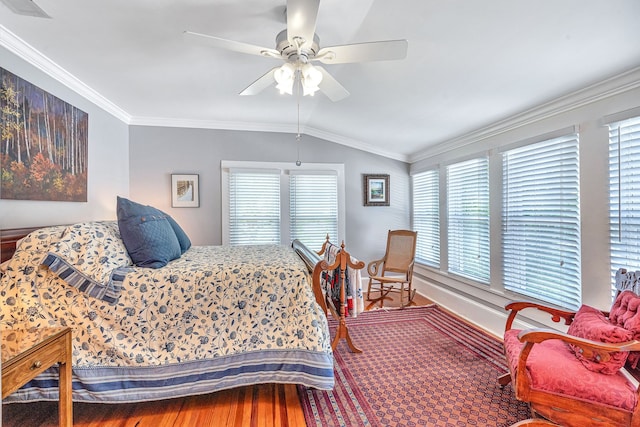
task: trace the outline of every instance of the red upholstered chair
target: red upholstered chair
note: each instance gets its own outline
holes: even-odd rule
[[[500,385],[504,386],[511,382],[516,396],[521,401],[528,402],[532,413],[532,419],[521,425],[540,425],[535,422],[544,419],[561,426],[575,427],[594,426],[640,426],[639,384],[631,376],[640,377],[640,319],[640,272],[627,272],[621,269],[616,276],[616,286],[619,292],[610,312],[603,312],[584,305],[578,312],[560,310],[529,302],[515,302],[507,305],[506,309],[510,311],[505,327],[504,346],[509,372],[499,378]],[[517,330],[511,328],[516,316],[523,309],[537,309],[549,314],[554,322],[563,321],[570,329],[565,333],[550,329]]]

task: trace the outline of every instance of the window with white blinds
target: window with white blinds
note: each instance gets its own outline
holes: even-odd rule
[[[228,190],[229,204],[229,244],[234,245],[263,244],[279,244],[281,240],[280,226],[281,222],[280,213],[280,170],[266,171],[253,171],[231,170],[229,174],[229,186]]]
[[[418,232],[417,238],[416,257],[416,261],[435,267],[439,267],[440,263],[440,226],[439,203],[439,170],[431,170],[425,172],[416,174],[412,176],[412,188],[413,210],[412,214],[413,224],[412,229]]]
[[[338,179],[337,174],[322,174],[311,172],[301,174],[292,172],[290,178],[290,231],[291,239],[297,239],[309,247],[315,247],[326,239],[327,235],[336,239],[338,235]]]
[[[488,159],[484,157],[454,164],[447,166],[447,193],[448,249],[448,271],[488,285],[490,277],[490,251],[489,184]]]
[[[609,180],[610,254],[612,278],[612,288],[614,285],[613,277],[618,268],[626,268],[630,270],[640,270],[640,116],[626,120],[609,124]]]
[[[570,309],[578,309],[581,303],[580,256],[579,179],[578,160],[578,138],[577,133],[524,146],[502,153],[503,169],[503,207],[502,220],[503,280],[505,289]]]
[[[339,241],[345,238],[345,188],[343,164],[318,163],[305,163],[300,166],[294,164],[282,162],[221,161],[222,197],[221,203],[222,229],[222,243],[233,245],[260,244],[290,244],[293,239],[298,239],[310,247],[319,249],[328,234],[333,241]]]

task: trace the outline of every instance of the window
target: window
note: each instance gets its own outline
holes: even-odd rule
[[[448,271],[488,285],[490,276],[489,221],[489,189],[488,158],[479,158],[447,166],[447,210],[448,232]]]
[[[344,166],[337,164],[304,164],[300,167],[283,163],[222,161],[222,184],[223,192],[222,209],[223,229],[222,244],[240,245],[253,244],[289,244],[294,239],[298,239],[311,248],[320,247],[328,234],[334,242],[344,238]]]
[[[503,280],[506,289],[566,308],[577,309],[581,301],[580,270],[579,177],[578,164],[578,145],[577,134],[556,138],[503,152],[503,203],[502,224]]]
[[[617,270],[622,267],[633,270],[640,270],[640,117],[609,124],[609,178],[610,254],[612,278]]]
[[[234,245],[263,244],[280,244],[280,174],[278,170],[268,171],[254,171],[232,170],[229,177],[229,244]]]
[[[290,173],[290,235],[292,240],[297,239],[306,245],[312,248],[323,242],[328,234],[335,242],[338,235],[338,178],[336,173],[326,174],[315,171],[303,173]]]
[[[412,214],[413,222],[413,230],[418,232],[417,238],[416,257],[417,261],[435,267],[439,267],[440,263],[440,226],[439,203],[439,170],[431,170],[429,171],[413,175],[412,180],[413,202],[413,210]]]

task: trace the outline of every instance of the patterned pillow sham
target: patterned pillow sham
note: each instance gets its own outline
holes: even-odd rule
[[[90,222],[75,224],[67,228],[59,242],[52,246],[42,263],[67,283],[94,297],[110,302],[116,301],[121,288],[113,283],[113,273],[116,268],[133,265],[120,235],[117,221],[105,221],[103,222]]]
[[[634,336],[632,332],[609,322],[602,312],[592,307],[586,305],[582,305],[576,314],[567,332],[570,335],[596,341],[607,343],[618,343],[632,340]],[[583,355],[581,350],[577,345],[569,344],[569,346],[576,356],[585,367],[591,371],[611,375],[616,373],[626,363],[629,352],[616,352],[610,354],[611,358],[606,362],[602,362],[597,358],[588,358]]]
[[[618,295],[609,313],[609,320],[615,325],[631,331],[635,340],[640,340],[640,296],[629,290],[625,290]],[[640,367],[640,352],[630,352],[628,359],[628,365],[633,369]]]

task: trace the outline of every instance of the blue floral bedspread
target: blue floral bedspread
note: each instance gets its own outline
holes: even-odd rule
[[[134,402],[205,393],[238,386],[261,383],[293,383],[321,389],[333,389],[333,358],[326,316],[315,302],[305,265],[290,247],[282,246],[220,246],[192,247],[180,258],[159,269],[140,268],[130,265],[120,265],[114,274],[97,270],[111,259],[126,260],[118,246],[117,223],[100,223],[96,233],[93,222],[76,228],[52,227],[36,231],[23,239],[0,281],[0,325],[4,328],[24,328],[68,325],[73,331],[73,400],[89,402]],[[104,286],[118,285],[115,301],[100,299],[72,281],[62,280],[66,275],[42,265],[43,260],[52,254],[63,257],[69,265],[78,267],[77,275],[104,281]],[[57,400],[57,371],[55,367],[41,375],[4,401]],[[64,248],[69,237],[94,243],[68,245],[82,254],[73,256]],[[111,240],[97,244],[106,234]],[[93,245],[92,254],[85,253]]]

